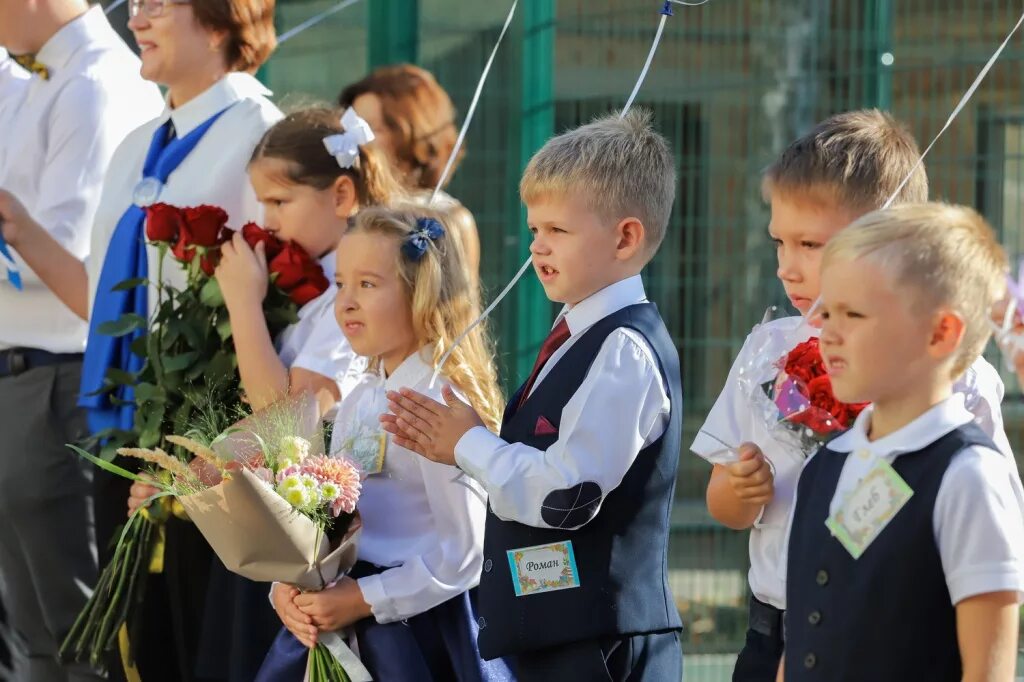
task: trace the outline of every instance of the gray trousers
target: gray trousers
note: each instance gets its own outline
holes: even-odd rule
[[[103,679],[90,670],[75,666],[61,666],[57,659],[58,648],[86,601],[98,578],[92,506],[91,502],[91,466],[64,445],[78,441],[87,433],[85,414],[77,408],[81,362],[33,368],[19,375],[0,377],[0,579],[14,659],[14,679],[18,682],[65,682]]]

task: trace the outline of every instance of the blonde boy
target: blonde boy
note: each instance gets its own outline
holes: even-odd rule
[[[479,597],[480,650],[484,657],[514,656],[520,681],[624,679],[657,682],[681,679],[680,619],[667,583],[667,542],[681,428],[681,391],[677,352],[655,306],[647,301],[639,272],[657,252],[669,220],[675,186],[674,160],[666,141],[651,128],[649,115],[634,111],[625,117],[607,116],[550,140],[532,159],[520,186],[527,207],[534,269],[550,299],[564,305],[528,379],[509,401],[499,437],[487,431],[472,410],[447,391],[445,406],[407,390],[389,395],[393,414],[383,418],[398,443],[437,461],[456,465],[483,485],[490,496]]]
[[[937,204],[902,206],[866,216],[831,241],[823,257],[821,287],[823,305],[822,352],[837,400],[872,403],[851,428],[809,459],[800,476],[788,544],[785,678],[795,680],[950,681],[1013,680],[1016,655],[1020,596],[1024,588],[1024,494],[1013,463],[978,426],[953,387],[954,380],[975,362],[990,336],[987,317],[991,304],[1005,291],[1006,258],[986,222],[971,209]]]
[[[874,109],[840,113],[827,119],[791,144],[764,173],[763,195],[772,208],[769,233],[777,248],[778,276],[794,308],[805,314],[819,295],[819,268],[824,245],[859,216],[881,207],[895,193],[897,204],[927,201],[928,183],[923,165],[915,168],[920,154],[913,137],[892,117]],[[765,682],[773,679],[783,647],[782,616],[785,607],[785,559],[782,543],[797,481],[806,454],[776,439],[751,408],[737,375],[756,352],[775,358],[783,357],[799,339],[783,339],[777,330],[793,321],[793,317],[757,328],[747,339],[720,394],[690,449],[715,464],[707,491],[707,504],[712,516],[731,529],[751,528],[749,581],[751,592],[749,629],[732,678],[737,682]],[[979,423],[1005,452],[1009,452],[999,409],[1004,389],[995,369],[979,357],[956,384]],[[724,463],[722,442],[740,447],[740,462]]]

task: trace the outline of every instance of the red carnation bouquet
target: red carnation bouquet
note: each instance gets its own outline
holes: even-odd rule
[[[754,412],[762,418],[769,431],[777,438],[800,451],[805,457],[811,454],[835,433],[848,429],[867,403],[847,404],[836,399],[820,350],[819,340],[810,325],[801,317],[791,317],[763,323],[754,329],[750,337],[756,342],[739,371],[738,379],[749,399]],[[780,356],[778,348],[790,348]]]

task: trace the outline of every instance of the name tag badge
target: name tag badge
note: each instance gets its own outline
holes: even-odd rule
[[[571,540],[547,545],[541,545],[511,550],[507,552],[516,597],[579,587],[580,583]]]
[[[826,521],[826,525],[831,532],[843,545],[854,559],[858,559],[913,495],[913,491],[888,462],[880,459],[868,472],[855,488],[846,495],[840,507]]]
[[[372,475],[381,473],[383,469],[387,445],[387,437],[385,432],[374,434],[363,435],[353,438],[350,442],[350,452],[352,458],[364,475]]]

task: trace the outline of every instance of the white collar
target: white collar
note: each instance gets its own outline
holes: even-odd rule
[[[323,270],[325,275],[329,282],[333,283],[335,278],[336,270],[336,250],[331,250],[322,257],[318,261]]]
[[[427,344],[405,359],[384,381],[386,390],[396,391],[403,387],[417,387],[433,372],[432,361],[435,344]],[[380,373],[383,378],[383,363],[380,363]]]
[[[172,120],[177,136],[181,138],[194,130],[211,117],[241,100],[268,96],[273,93],[250,74],[239,72],[231,72],[223,77],[202,93],[181,106],[171,110],[169,94],[163,120],[168,117]]]
[[[59,29],[43,46],[35,56],[38,61],[50,69],[59,69],[65,67],[79,49],[93,42],[108,38],[114,32],[100,6],[95,5],[84,13]]]
[[[571,337],[581,333],[600,320],[630,305],[646,301],[646,297],[641,275],[635,275],[614,283],[571,306],[565,305],[556,320],[565,317]]]
[[[973,421],[974,417],[965,407],[963,394],[956,393],[927,411],[908,424],[894,432],[873,442],[868,439],[867,432],[874,407],[870,405],[862,411],[850,429],[830,442],[827,447],[832,451],[843,453],[866,450],[873,455],[890,459],[898,455],[921,450],[953,430]]]

